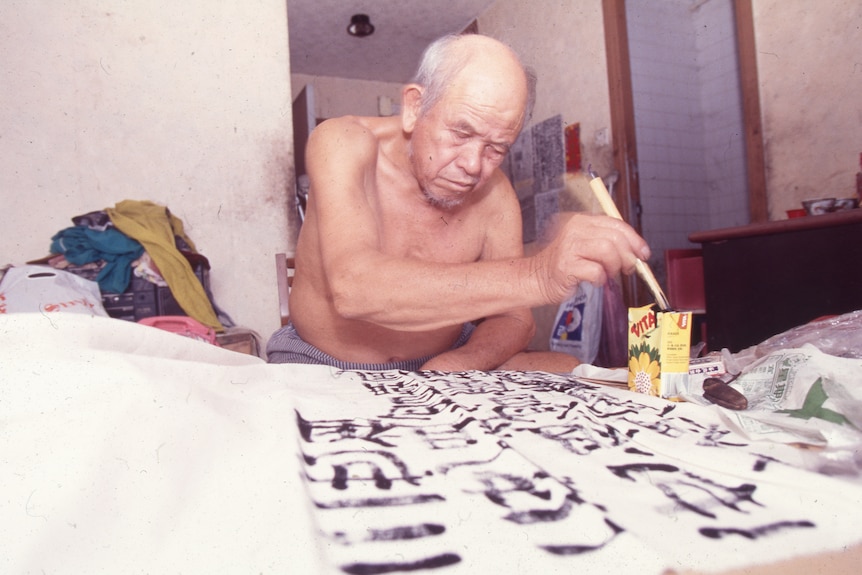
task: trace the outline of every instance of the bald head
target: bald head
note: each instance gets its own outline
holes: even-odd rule
[[[505,85],[516,94],[522,91],[525,98],[524,118],[529,119],[535,99],[535,76],[532,71],[526,68],[515,53],[505,44],[489,37],[475,34],[445,36],[430,44],[424,53],[418,70],[413,82],[424,88],[421,109],[423,114],[429,110],[441,99],[445,92],[458,78],[475,76],[480,74],[496,77],[498,82]]]

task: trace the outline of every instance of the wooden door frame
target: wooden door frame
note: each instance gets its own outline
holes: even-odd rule
[[[609,92],[613,161],[621,176],[617,183],[619,212],[638,232],[642,234],[637,153],[629,45],[627,31],[625,0],[602,0]],[[740,75],[750,221],[755,222],[768,221],[768,200],[766,192],[765,166],[752,6],[751,0],[734,0],[734,12]],[[651,300],[646,287],[632,276],[623,277],[622,290],[627,305],[644,305]]]
[[[630,223],[638,232],[642,234],[637,153],[629,47],[627,31],[625,0],[602,0],[610,106],[612,151],[614,167],[619,171],[620,177],[616,184],[618,209],[624,220]],[[621,287],[627,307],[644,305],[650,300],[645,286],[633,275],[621,277]]]
[[[745,146],[750,219],[753,222],[763,222],[769,219],[766,185],[765,164],[760,103],[753,11],[751,0],[734,0],[734,13],[739,64]]]

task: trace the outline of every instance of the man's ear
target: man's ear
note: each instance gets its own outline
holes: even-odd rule
[[[401,116],[402,122],[402,129],[408,134],[412,132],[419,117],[422,100],[423,88],[417,84],[407,84],[402,90],[402,112]]]

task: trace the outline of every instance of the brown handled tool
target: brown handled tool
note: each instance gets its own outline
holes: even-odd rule
[[[589,184],[592,191],[606,215],[621,220],[623,219],[611,197],[601,178],[599,177],[588,166],[588,171],[590,178]],[[637,273],[644,281],[654,297],[657,304],[662,311],[669,311],[671,308],[669,301],[659,284],[647,263],[642,260],[637,259],[635,264]]]

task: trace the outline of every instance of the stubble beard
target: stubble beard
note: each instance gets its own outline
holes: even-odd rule
[[[463,204],[465,200],[465,197],[442,198],[433,194],[426,187],[420,187],[421,190],[426,200],[431,206],[444,211],[452,211]]]
[[[418,184],[421,192],[426,201],[433,207],[445,211],[451,211],[462,205],[466,199],[465,195],[454,197],[442,197],[434,193],[425,185],[417,179]],[[412,141],[409,141],[407,147],[408,159],[416,172],[416,164],[413,150]]]

